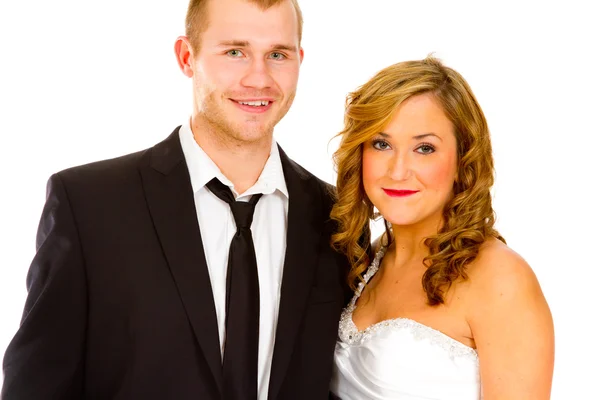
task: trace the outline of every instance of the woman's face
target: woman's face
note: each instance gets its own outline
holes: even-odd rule
[[[433,95],[426,93],[411,97],[403,102],[384,131],[363,144],[363,183],[367,196],[385,219],[394,225],[403,226],[433,223],[437,228],[441,219],[444,207],[453,195],[453,185],[457,172],[457,146],[453,125]]]

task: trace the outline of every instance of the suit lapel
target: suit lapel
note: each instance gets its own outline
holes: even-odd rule
[[[161,244],[174,280],[176,284],[191,325],[219,389],[221,391],[221,357],[214,300],[199,228],[189,173],[181,147],[177,128],[166,140],[158,144],[149,151],[149,162],[140,169],[148,206]]]
[[[289,195],[288,221],[286,250],[281,290],[279,313],[269,387],[269,399],[275,399],[283,381],[293,350],[300,325],[303,318],[311,288],[318,257],[320,237],[323,230],[321,214],[323,206],[318,190],[315,186],[310,184],[309,176],[292,161],[286,155],[280,147],[280,153],[283,170]]]

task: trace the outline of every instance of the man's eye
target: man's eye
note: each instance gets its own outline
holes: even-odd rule
[[[275,52],[271,54],[270,58],[277,60],[282,60],[286,58],[286,57],[283,53]]]
[[[229,55],[233,57],[240,57],[242,56],[242,52],[239,50],[230,50],[226,53]]]

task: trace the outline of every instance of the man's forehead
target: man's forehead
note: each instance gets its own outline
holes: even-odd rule
[[[203,30],[202,39],[205,45],[219,45],[223,42],[246,42],[247,47],[296,47],[299,41],[298,22],[296,12],[291,2],[285,1],[265,9],[248,0],[211,0],[208,5],[206,24]]]
[[[215,22],[240,24],[245,23],[268,23],[274,25],[288,24],[292,22],[297,23],[298,16],[296,14],[296,10],[291,3],[286,1],[264,8],[251,1],[245,0],[213,0],[208,5],[205,11],[209,21],[213,20]]]
[[[248,0],[211,0],[207,5],[206,12],[209,19],[213,19],[221,21],[225,21],[230,20],[235,21],[240,19],[249,22],[255,21],[257,18],[263,20],[269,19],[273,22],[286,23],[290,19],[297,19],[296,11],[291,2],[285,1],[275,4],[265,9],[255,2]]]
[[[226,43],[240,47],[253,47],[296,46],[299,40],[297,28],[292,24],[276,24],[262,23],[245,19],[229,18],[223,21],[211,20],[203,34],[203,40],[206,44],[215,45],[220,45]]]

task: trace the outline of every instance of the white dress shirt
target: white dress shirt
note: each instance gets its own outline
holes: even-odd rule
[[[225,342],[225,313],[226,279],[229,246],[237,228],[229,205],[221,200],[206,188],[206,184],[216,177],[224,184],[230,187],[237,201],[249,201],[253,194],[263,193],[256,206],[251,229],[257,259],[260,299],[258,363],[258,399],[267,399],[268,390],[280,299],[280,291],[286,245],[288,206],[288,194],[277,144],[273,141],[270,155],[257,182],[240,196],[235,191],[232,183],[221,172],[217,166],[195,141],[188,121],[180,128],[179,137],[190,175],[199,226],[214,298],[222,356]]]

